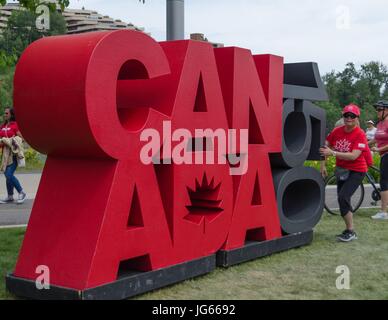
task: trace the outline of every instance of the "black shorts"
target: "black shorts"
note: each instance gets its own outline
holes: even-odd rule
[[[381,158],[380,167],[380,183],[381,191],[388,191],[388,154],[386,154]]]

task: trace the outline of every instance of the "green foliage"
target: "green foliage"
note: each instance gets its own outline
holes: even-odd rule
[[[33,12],[25,10],[14,11],[8,21],[7,27],[0,36],[0,112],[3,113],[5,107],[12,106],[13,82],[14,67],[21,54],[30,43],[43,37],[62,34],[66,34],[66,23],[62,15],[56,11],[50,12],[50,30],[42,32],[36,28],[36,21],[37,15]]]
[[[0,114],[2,115],[5,108],[5,107],[12,106],[13,84],[14,67],[6,67],[5,69],[1,68],[0,71]]]
[[[388,67],[377,61],[372,61],[361,65],[358,69],[354,63],[348,63],[343,71],[337,72],[333,71],[323,76],[323,80],[329,95],[329,102],[322,102],[317,104],[326,110],[328,122],[327,127],[328,131],[332,130],[336,121],[341,118],[341,111],[344,106],[351,103],[359,105],[362,109],[362,114],[360,120],[363,128],[366,120],[377,120],[373,105],[379,100],[388,98]]]
[[[13,54],[9,55],[5,52],[4,51],[0,51],[0,70],[3,70],[8,67],[13,66],[16,64],[17,58],[16,54]]]
[[[379,154],[374,153],[373,158],[373,166],[378,168],[379,170],[380,168],[380,164],[381,158]],[[376,171],[372,169],[369,169],[369,172],[373,177],[376,182],[379,182],[380,180],[380,176],[379,172]]]
[[[327,134],[335,127],[335,123],[338,121],[341,116],[341,109],[331,101],[326,101],[324,102],[317,102],[316,104],[320,107],[326,110],[327,124]]]
[[[47,31],[44,36],[50,36],[61,35],[66,34],[67,30],[67,27],[66,22],[62,14],[57,11],[55,11],[50,13],[50,30]]]
[[[326,162],[326,168],[329,176],[333,175],[334,173],[336,161],[335,157],[329,157],[327,161]],[[320,161],[309,161],[305,162],[305,167],[311,167],[319,171],[320,171]],[[374,153],[373,158],[373,166],[377,167],[378,169],[380,166],[380,155],[376,153]],[[372,169],[369,169],[369,173],[374,177],[375,181],[379,182],[379,173]]]
[[[24,236],[25,232],[25,228],[18,228],[16,229],[5,229],[7,230],[0,229],[0,278],[1,276],[0,285],[0,300],[7,299],[16,299],[11,294],[6,291],[5,286],[5,278],[6,274],[13,270]]]
[[[43,166],[43,162],[39,153],[35,150],[30,147],[25,150],[25,156],[26,164],[27,168],[33,169],[42,168]]]
[[[35,11],[36,7],[45,2],[44,0],[19,0],[20,5],[26,8],[31,11]],[[69,0],[59,0],[57,1],[60,6],[62,10],[67,7],[69,6],[70,2]],[[51,3],[47,3],[47,4],[53,12],[55,9],[55,4]],[[0,0],[0,5],[5,5],[7,2],[7,0]]]
[[[50,30],[41,31],[36,28],[36,20],[38,15],[32,12],[25,10],[20,11],[14,11],[8,21],[6,29],[3,32],[0,38],[0,52],[3,52],[7,56],[15,57],[19,58],[22,53],[27,47],[31,43],[43,37],[62,34],[66,33],[66,23],[62,15],[58,11],[50,12]]]
[[[327,161],[326,162],[326,167],[328,172],[328,176],[330,176],[335,173],[334,172],[335,168],[335,164],[336,162],[334,157],[329,157]],[[320,161],[306,161],[305,164],[306,167],[311,167],[319,171],[320,171]]]

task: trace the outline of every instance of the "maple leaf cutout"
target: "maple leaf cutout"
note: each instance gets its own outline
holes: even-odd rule
[[[350,152],[351,147],[351,143],[347,140],[345,139],[341,139],[343,140],[339,140],[336,142],[335,149],[336,150],[340,152]]]

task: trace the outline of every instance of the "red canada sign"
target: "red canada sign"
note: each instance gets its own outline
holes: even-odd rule
[[[320,219],[323,208],[323,182],[318,172],[302,166],[306,159],[319,159],[318,149],[324,139],[325,113],[309,101],[325,99],[325,95],[316,64],[283,64],[283,58],[272,55],[252,55],[249,50],[235,47],[214,49],[209,43],[194,41],[157,42],[143,33],[127,30],[45,38],[30,45],[23,54],[16,68],[14,100],[19,126],[24,137],[33,148],[48,155],[22,248],[14,273],[6,278],[8,289],[16,294],[36,298],[75,298],[79,299],[124,298],[212,271],[217,265],[224,267],[312,242],[312,230]],[[211,151],[223,157],[224,161],[175,163],[172,153],[179,147],[187,154],[198,159]],[[37,266],[43,265],[49,268],[51,290],[30,290],[35,284]],[[140,155],[149,141],[142,136],[147,129],[159,133],[160,147],[147,149],[148,156],[156,161],[143,162]],[[238,133],[232,147],[222,149],[213,133],[217,131]],[[181,127],[196,138],[174,139],[171,135]],[[197,149],[198,136],[194,132],[200,128],[204,132],[200,139],[210,143]],[[231,174],[231,170],[244,164],[246,170],[239,174]],[[246,133],[246,144],[237,138],[242,131]]]

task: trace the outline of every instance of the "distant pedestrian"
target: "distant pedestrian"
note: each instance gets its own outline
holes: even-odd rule
[[[377,129],[375,126],[375,125],[374,121],[370,120],[368,120],[366,124],[367,124],[366,136],[367,136],[368,143],[370,146],[373,145],[375,137],[375,136]]]
[[[345,125],[344,120],[343,118],[340,118],[335,124],[334,126],[335,128],[340,127]]]
[[[22,204],[26,200],[26,195],[19,181],[14,174],[18,166],[18,153],[22,151],[23,146],[22,145],[23,140],[17,124],[13,108],[6,108],[4,114],[4,123],[0,127],[0,146],[3,150],[1,167],[4,172],[5,178],[6,176],[7,197],[1,200],[0,203],[9,203],[14,202],[14,189],[16,189],[19,194],[17,202],[18,204]]]

